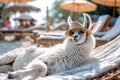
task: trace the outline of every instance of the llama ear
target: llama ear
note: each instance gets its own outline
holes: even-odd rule
[[[92,23],[91,17],[87,14],[86,13],[82,13],[84,18],[83,25],[85,28],[90,29],[90,27]]]
[[[73,22],[70,15],[69,17],[68,15],[67,22],[70,27]]]

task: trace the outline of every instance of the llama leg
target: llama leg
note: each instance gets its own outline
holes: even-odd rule
[[[5,53],[2,55],[0,55],[0,65],[8,64],[12,62],[14,62],[14,61],[19,54],[22,53],[23,49],[24,48],[19,48],[14,50],[13,50],[9,52]]]
[[[12,66],[10,65],[1,65],[0,68],[0,73],[5,73],[9,71],[12,71]]]
[[[38,76],[34,74],[38,73],[38,71],[35,67],[34,69],[21,70],[20,70],[13,72],[8,72],[8,79],[21,79],[28,76]]]
[[[14,62],[17,56],[24,53],[24,52],[27,53],[33,53],[31,52],[35,51],[36,48],[34,47],[30,47],[26,48],[19,48],[11,51],[3,54],[4,55],[0,55],[0,65],[8,64]]]
[[[11,79],[18,78],[16,79],[21,79],[25,77],[30,76],[31,79],[33,79],[39,76],[41,76],[41,77],[46,75],[47,73],[47,68],[46,63],[45,65],[43,61],[42,63],[42,61],[37,59],[37,61],[35,60],[28,65],[25,70],[20,70],[13,72],[9,72],[8,74],[8,78]]]

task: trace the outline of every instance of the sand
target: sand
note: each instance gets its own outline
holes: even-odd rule
[[[23,40],[18,40],[10,41],[0,40],[0,54],[3,54],[14,49],[22,47],[27,47],[32,45],[36,45],[34,42],[26,39],[21,39]]]

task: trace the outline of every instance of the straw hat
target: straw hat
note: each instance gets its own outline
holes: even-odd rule
[[[65,34],[66,36],[70,36],[70,32],[73,30],[78,30],[82,28],[84,28],[82,24],[81,25],[78,21],[74,21],[70,24],[72,25],[68,28],[70,29],[66,31]]]

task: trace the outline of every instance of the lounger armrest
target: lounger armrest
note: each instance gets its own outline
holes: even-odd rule
[[[102,32],[97,32],[92,35],[97,36],[100,37],[98,36],[103,36],[106,32],[106,31]]]
[[[103,40],[96,40],[96,47],[103,45],[109,41]]]

